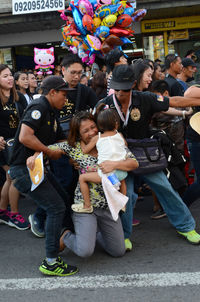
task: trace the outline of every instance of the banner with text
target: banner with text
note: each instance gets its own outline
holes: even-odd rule
[[[65,0],[12,0],[12,13],[13,15],[20,14],[25,14],[36,13],[52,11],[63,10],[65,9]]]

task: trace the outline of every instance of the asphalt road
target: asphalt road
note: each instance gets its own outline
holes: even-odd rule
[[[135,212],[136,218],[141,220],[141,224],[133,229],[132,238],[134,249],[121,258],[113,258],[107,255],[98,245],[93,256],[88,259],[82,259],[76,256],[71,252],[63,252],[62,257],[68,263],[78,265],[79,273],[73,276],[62,278],[48,278],[41,275],[38,268],[44,256],[44,239],[35,238],[31,231],[22,231],[0,224],[0,302],[7,302],[41,302],[80,301],[103,302],[122,301],[127,302],[131,301],[136,302],[200,302],[200,266],[199,262],[200,246],[191,245],[181,238],[177,234],[166,218],[154,221],[149,218],[152,213],[152,199],[148,197],[143,201],[138,202]],[[26,217],[35,210],[35,205],[31,200],[24,199],[20,201],[20,211]],[[196,230],[200,232],[200,202],[196,201],[191,210],[197,222]]]

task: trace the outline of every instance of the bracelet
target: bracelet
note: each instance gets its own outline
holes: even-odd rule
[[[186,111],[184,110],[183,109],[182,114],[183,119],[185,119],[185,115]]]

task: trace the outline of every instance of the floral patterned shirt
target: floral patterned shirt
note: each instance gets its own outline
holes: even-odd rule
[[[70,146],[66,140],[65,142],[57,143],[53,145],[49,146],[49,148],[53,149],[58,148],[64,151],[67,155],[78,163],[79,167],[80,167],[79,172],[81,174],[89,172],[97,172],[98,165],[97,164],[98,159],[95,157],[88,154],[84,154],[82,151],[80,143],[78,141],[75,147]],[[90,197],[91,203],[94,207],[98,208],[107,209],[108,205],[105,197],[103,189],[102,184],[88,183],[90,192]],[[84,203],[84,201],[80,188],[79,181],[78,183],[75,192],[74,203]],[[127,154],[126,158],[131,158],[134,160],[136,159],[127,147]]]

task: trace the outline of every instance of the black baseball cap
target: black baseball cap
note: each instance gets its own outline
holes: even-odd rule
[[[42,83],[41,88],[46,90],[47,92],[53,89],[60,91],[67,91],[76,90],[73,88],[69,88],[68,83],[67,84],[61,76],[56,76],[52,75],[47,77],[42,81]]]
[[[192,59],[188,58],[184,58],[183,60],[182,58],[182,63],[183,67],[186,67],[191,66],[196,67],[196,64],[195,63]]]
[[[110,83],[110,88],[118,90],[126,90],[131,89],[136,79],[135,80],[135,76],[134,71],[132,67],[128,65],[119,65],[115,67],[113,71],[112,76]]]

